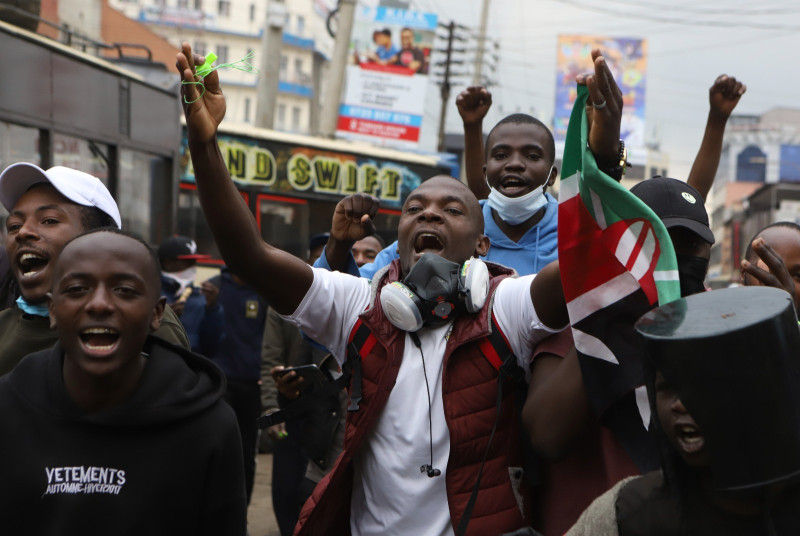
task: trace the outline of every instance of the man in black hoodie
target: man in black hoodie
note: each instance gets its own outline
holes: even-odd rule
[[[4,534],[47,535],[55,534],[244,535],[246,531],[242,452],[234,413],[221,399],[225,389],[224,377],[211,361],[150,335],[159,325],[166,304],[159,294],[159,265],[154,252],[143,242],[115,229],[103,229],[78,236],[65,246],[54,267],[52,291],[48,295],[51,327],[58,331],[59,342],[51,349],[29,355],[7,376],[0,379],[0,435],[5,438],[0,447],[0,472],[3,476],[0,504],[0,525]]]

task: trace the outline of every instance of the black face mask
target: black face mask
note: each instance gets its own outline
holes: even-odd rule
[[[676,255],[680,282],[681,296],[684,297],[705,291],[704,280],[707,273],[709,260],[701,257],[682,255]]]

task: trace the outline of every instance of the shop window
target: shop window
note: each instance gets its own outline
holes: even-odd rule
[[[110,166],[109,149],[107,145],[80,138],[54,133],[53,138],[53,165],[65,166],[91,174],[98,178],[108,187]]]
[[[168,158],[128,149],[120,149],[118,154],[119,166],[119,178],[115,197],[121,214],[123,229],[148,240],[159,241],[166,237],[160,236],[160,231],[167,227],[169,215],[169,199],[173,195],[168,191],[171,184],[171,166]],[[158,202],[158,206],[153,206],[154,199]]]
[[[308,254],[309,228],[309,210],[308,203],[301,199],[261,194],[257,197],[258,209],[256,218],[263,240],[306,261]]]
[[[39,149],[39,129],[24,127],[10,123],[0,122],[0,171],[12,164],[20,162],[29,162],[37,165],[41,165],[41,157]],[[7,211],[0,204],[0,235],[4,234]]]
[[[10,123],[0,122],[0,169],[4,169],[9,165],[19,162],[30,162],[38,165],[42,162],[39,147],[39,130],[34,128],[24,127]]]
[[[198,246],[198,252],[211,255],[216,263],[222,263],[221,256],[211,231],[203,214],[195,184],[188,184],[182,183],[178,195],[177,233],[193,238]],[[240,192],[247,203],[249,199],[248,193]]]

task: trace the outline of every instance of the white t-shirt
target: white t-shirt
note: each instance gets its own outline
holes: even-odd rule
[[[396,382],[375,427],[354,459],[355,474],[351,505],[350,525],[353,536],[426,534],[431,535],[453,535],[447,501],[445,475],[450,449],[450,438],[443,410],[442,383],[443,359],[451,323],[434,329],[424,328],[417,332],[421,345],[421,352],[406,333],[404,354]],[[308,292],[295,312],[286,318],[302,329],[309,337],[326,346],[341,365],[346,359],[347,339],[359,316],[369,305],[371,281],[336,272],[314,269],[314,280]],[[536,344],[554,331],[544,326],[538,318],[531,302],[529,289],[534,274],[516,279],[508,278],[501,282],[495,294],[493,308],[496,320],[524,370],[529,370],[530,357]],[[430,392],[433,457],[433,467],[441,470],[442,476],[433,478],[420,471],[420,466],[430,463],[429,410],[425,371]]]

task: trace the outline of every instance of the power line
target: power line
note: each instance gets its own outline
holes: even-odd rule
[[[800,13],[800,7],[782,8],[775,7],[771,8],[733,8],[729,7],[723,8],[708,8],[685,5],[680,10],[684,13],[704,15],[745,16],[778,15],[783,14]],[[674,12],[675,8],[674,2],[669,2],[666,4],[626,0],[606,0],[609,2],[626,6],[641,8],[653,9]]]
[[[765,23],[760,23],[732,21],[708,20],[709,19],[700,20],[693,18],[684,19],[671,17],[649,15],[585,4],[575,0],[550,0],[555,2],[569,5],[583,9],[614,16],[671,24],[711,27],[730,28],[745,28],[763,30],[791,30],[796,31],[800,30],[800,25],[789,25]]]

